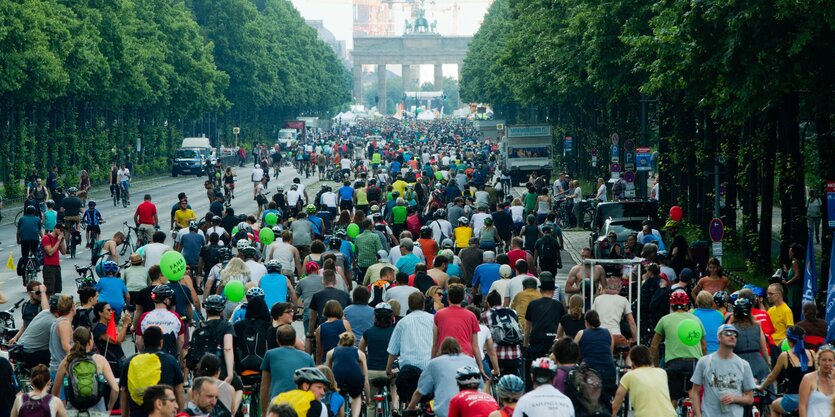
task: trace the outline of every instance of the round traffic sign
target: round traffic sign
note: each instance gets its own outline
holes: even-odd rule
[[[635,173],[632,171],[626,171],[624,175],[624,180],[629,183],[630,183],[634,182],[635,178]]]
[[[721,219],[715,218],[710,221],[709,228],[709,236],[713,242],[719,242],[723,239],[724,235],[724,225]]]
[[[613,133],[611,136],[611,141],[613,145],[617,145],[619,142],[619,136],[617,133]]]
[[[614,163],[615,164],[611,164],[611,172],[621,172],[621,168],[620,164]]]
[[[634,148],[635,144],[633,140],[629,139],[630,140],[626,140],[624,144],[624,150],[627,152],[632,152]]]

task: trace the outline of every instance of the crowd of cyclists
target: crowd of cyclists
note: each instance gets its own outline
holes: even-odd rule
[[[736,291],[716,258],[701,266],[692,262],[675,220],[659,231],[650,223],[623,245],[610,241],[606,258],[633,261],[606,268],[583,263],[563,269],[561,252],[566,249],[564,230],[583,227],[572,206],[584,198],[579,183],[568,175],[534,175],[517,196],[498,157],[497,144],[485,139],[467,122],[447,120],[424,122],[386,119],[307,134],[289,146],[254,147],[253,169],[216,166],[206,184],[209,211],[197,215],[188,201],[201,190],[181,192],[174,207],[160,211],[148,194],[132,216],[142,245],[120,266],[117,250],[126,236],[90,240],[95,275],[79,282],[76,294],[61,288],[60,272],[44,269],[41,279],[25,281],[28,299],[21,305],[22,325],[9,340],[10,361],[0,358],[0,416],[105,416],[117,411],[126,416],[348,416],[414,415],[516,417],[607,415],[737,417],[765,412],[813,417],[829,415],[835,387],[835,350],[825,342],[826,325],[811,302],[802,306],[791,297],[802,270],[802,247],[792,247],[792,264],[765,288],[748,284]],[[72,187],[59,203],[50,198],[29,206],[17,229],[23,257],[41,249],[47,259],[62,252],[64,231],[85,220],[88,233],[103,220],[93,201],[78,198],[83,190]],[[185,264],[183,277],[173,276],[165,258],[169,251],[180,252]],[[623,196],[598,181],[594,199],[617,199]],[[285,168],[299,175],[289,184],[275,183]],[[319,188],[305,187],[302,176],[320,176]],[[252,198],[255,208],[244,214],[240,201]],[[580,258],[591,259],[592,250],[584,247]],[[641,305],[628,295],[640,291]],[[43,197],[36,181],[34,198]],[[557,276],[568,276],[562,289]]]

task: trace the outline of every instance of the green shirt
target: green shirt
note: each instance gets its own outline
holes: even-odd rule
[[[369,230],[368,229],[355,238],[355,244],[357,248],[357,263],[359,267],[366,268],[378,262],[377,257],[377,252],[383,249],[382,244],[377,234]]]
[[[392,208],[392,220],[393,224],[402,224],[406,222],[407,214],[407,208],[404,206],[396,206]]]
[[[678,332],[679,323],[687,319],[691,319],[698,323],[702,330],[702,340],[704,340],[704,334],[705,330],[700,320],[694,315],[688,312],[673,312],[661,318],[655,328],[655,332],[664,337],[665,349],[665,361],[669,362],[674,359],[689,358],[697,359],[703,356],[701,346],[701,342],[693,346],[687,346],[679,339]]]
[[[529,192],[524,195],[524,202],[525,210],[526,212],[530,212],[534,210],[536,206],[537,198],[538,197],[535,193],[531,193]]]

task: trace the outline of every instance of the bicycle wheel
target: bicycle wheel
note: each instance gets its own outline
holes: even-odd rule
[[[130,238],[130,235],[123,244],[121,249],[119,253],[120,257],[125,255],[127,254],[131,254],[133,253],[135,249],[134,244]]]
[[[14,219],[14,223],[16,227],[17,225],[19,220],[22,216],[24,212],[24,210],[20,210],[15,216]]]
[[[75,242],[75,237],[71,235],[70,240],[70,245],[68,249],[70,257],[71,258],[75,258],[76,256],[76,252],[77,246]]]
[[[260,386],[253,386],[253,393],[250,397],[249,417],[260,417],[261,412],[260,407]]]

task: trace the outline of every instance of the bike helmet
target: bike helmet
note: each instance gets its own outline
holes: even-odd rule
[[[112,276],[119,272],[119,265],[114,262],[109,260],[105,260],[107,261],[102,262],[101,271],[107,276]]]
[[[313,214],[316,212],[316,208],[315,205],[311,204],[308,204],[305,209],[308,214]]]
[[[383,302],[376,304],[374,310],[374,314],[379,317],[391,317],[393,314],[393,310],[390,304]]]
[[[243,248],[242,252],[245,257],[254,257],[257,253],[257,251],[255,247],[251,246],[246,246],[248,247]]]
[[[199,225],[197,221],[192,220],[192,221],[189,222],[189,229],[192,230],[197,230],[199,227]]]
[[[232,257],[232,250],[226,247],[221,247],[218,251],[218,255],[221,262],[228,262]]]
[[[525,388],[525,384],[521,378],[513,374],[509,374],[501,377],[498,382],[496,387],[498,396],[502,399],[518,399],[524,392]]]
[[[765,298],[767,294],[767,293],[765,289],[761,287],[753,286],[751,289],[755,296],[759,298]]]
[[[265,266],[269,274],[270,273],[280,273],[282,268],[282,264],[276,259],[271,259],[265,263]]]
[[[250,242],[246,239],[241,239],[236,242],[236,248],[238,251],[242,251],[246,248],[251,247]]]
[[[557,368],[556,364],[547,357],[542,357],[532,361],[530,369],[530,372],[534,380],[539,383],[550,383],[552,380]]]
[[[207,312],[218,313],[223,312],[226,306],[226,299],[224,296],[213,294],[206,298],[206,300],[204,303],[204,307]]]
[[[70,194],[74,194],[78,192],[78,189],[75,187],[71,187],[66,191]]]
[[[290,188],[292,190],[298,190],[298,184],[292,184]]]
[[[56,203],[52,200],[47,200],[46,202],[46,206],[49,208],[53,208],[55,204]]]
[[[392,195],[393,199],[395,199],[400,196],[400,193],[397,191],[393,191],[391,195]]]
[[[735,317],[746,317],[750,316],[752,307],[750,300],[744,297],[740,297],[734,302],[733,309],[733,313]]]
[[[465,366],[457,369],[455,378],[459,386],[479,385],[482,380],[480,371],[475,366],[469,365]]]
[[[294,382],[298,385],[302,383],[306,383],[310,384],[315,383],[321,383],[327,385],[331,384],[329,380],[317,367],[306,367],[295,370],[293,378]]]
[[[97,204],[95,200],[88,200],[88,202],[87,203],[90,208],[96,207],[96,203]]]
[[[174,291],[166,284],[162,284],[155,287],[152,291],[152,299],[156,302],[162,302],[165,300],[174,296]]]
[[[285,187],[285,185],[281,183],[280,183],[278,184],[277,185],[277,191],[284,191]]]
[[[331,236],[328,240],[329,247],[336,249],[340,248],[343,240],[336,236]]]
[[[246,292],[247,301],[253,298],[259,297],[263,298],[265,295],[264,290],[259,287],[255,287],[249,288]]]
[[[335,236],[340,238],[342,239],[346,237],[347,235],[346,229],[340,228],[334,232]]]
[[[689,297],[685,291],[675,291],[670,294],[670,299],[669,301],[671,306],[680,306],[684,307],[688,306],[690,301]]]
[[[460,224],[467,225],[469,224],[469,220],[464,216],[462,216],[458,218],[457,222]]]
[[[739,291],[734,291],[736,292],[731,293],[729,297],[729,301],[730,305],[734,305],[739,296]]]
[[[720,308],[726,306],[728,298],[728,293],[725,291],[721,290],[714,293],[713,298],[714,302],[718,308]]]
[[[419,233],[420,237],[423,238],[431,238],[432,236],[432,231],[430,226],[426,225],[425,225],[420,228]]]

